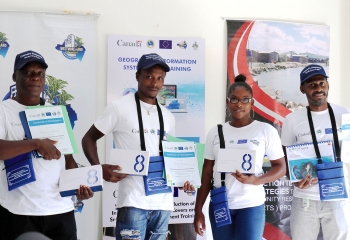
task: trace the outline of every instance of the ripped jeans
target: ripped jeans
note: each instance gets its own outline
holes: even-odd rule
[[[116,225],[116,240],[165,240],[168,233],[168,224],[170,216],[171,211],[159,210],[147,210],[131,207],[124,207],[118,209],[118,213]]]

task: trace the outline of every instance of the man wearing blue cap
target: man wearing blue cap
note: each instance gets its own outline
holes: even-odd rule
[[[31,139],[25,140],[25,133],[19,117],[19,112],[24,111],[27,106],[32,106],[45,105],[45,101],[40,98],[44,88],[45,82],[46,70],[48,66],[44,59],[40,54],[33,51],[27,51],[17,55],[15,60],[14,67],[13,80],[16,84],[17,93],[15,97],[4,101],[0,103],[0,170],[0,193],[0,238],[11,240],[26,232],[40,232],[53,239],[68,239],[73,240],[77,239],[76,232],[76,226],[73,208],[73,203],[71,198],[62,198],[59,193],[58,184],[61,169],[64,170],[64,164],[68,168],[73,168],[77,167],[74,159],[70,156],[65,159],[54,145],[56,142],[49,139]],[[4,162],[15,157],[22,158],[22,154],[26,154],[32,161],[36,180],[19,187],[10,191],[8,189],[8,182],[5,163]],[[78,190],[78,198],[85,199],[91,197],[92,193],[90,188],[82,187]],[[31,152],[36,149],[44,158],[34,158]],[[14,181],[23,171],[10,180]]]
[[[165,139],[167,134],[174,135],[175,129],[175,119],[172,113],[158,103],[156,97],[158,93],[162,88],[166,74],[170,69],[162,57],[154,53],[143,55],[138,62],[136,75],[136,79],[138,83],[138,91],[134,94],[129,94],[116,101],[111,102],[106,108],[102,114],[94,123],[83,138],[82,144],[85,155],[92,165],[100,164],[99,158],[97,152],[96,141],[107,134],[112,133],[115,145],[117,149],[139,150],[148,150],[151,156],[159,156],[161,148],[161,140]],[[173,199],[171,191],[166,193],[160,193],[153,195],[146,194],[145,187],[145,179],[141,176],[134,176],[118,173],[114,171],[122,169],[117,165],[102,164],[103,176],[106,181],[115,182],[120,182],[118,193],[117,203],[118,213],[116,227],[116,239],[120,240],[125,239],[140,239],[165,240],[168,233],[168,224],[170,213],[173,209]],[[145,143],[145,149],[142,149],[142,143]],[[185,190],[192,187],[187,185]],[[164,125],[164,132],[160,131]],[[143,132],[139,130],[143,128]]]
[[[349,228],[349,204],[348,199],[339,199],[331,201],[321,201],[318,183],[318,179],[306,174],[305,178],[295,184],[293,195],[292,209],[290,217],[292,240],[316,239],[322,228],[323,239],[328,240],[350,239]],[[307,96],[308,106],[311,112],[311,116],[317,141],[333,141],[333,135],[332,126],[330,118],[333,109],[338,135],[341,136],[342,114],[350,113],[350,110],[344,107],[333,104],[328,104],[327,100],[329,88],[328,78],[322,66],[313,64],[304,68],[300,74],[300,91]],[[281,140],[284,147],[287,146],[313,142],[306,108],[303,108],[287,115],[283,123]],[[347,182],[347,170],[345,166],[344,171],[344,175]],[[347,184],[346,189],[349,189]]]

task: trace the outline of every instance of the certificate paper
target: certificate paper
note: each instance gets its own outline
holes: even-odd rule
[[[346,113],[348,114],[342,114],[342,130],[341,137],[342,135],[341,141],[342,139],[341,152],[341,161],[345,162],[346,163],[350,163],[350,113]]]
[[[342,114],[342,131],[341,136],[342,136],[341,140],[346,140],[350,141],[350,113],[346,113],[348,114]]]
[[[341,152],[341,161],[345,163],[350,163],[350,141],[348,140],[344,140],[342,141]]]
[[[163,153],[165,166],[166,176],[168,186],[182,187],[186,181],[189,181],[195,188],[199,188],[201,184],[195,146],[194,142],[171,142],[163,141]]]
[[[307,144],[294,145],[286,147],[286,153],[288,161],[289,175],[291,182],[297,182],[303,179],[307,175],[305,174],[310,174],[313,179],[317,177],[316,169],[316,165],[318,162],[315,151],[313,143],[305,143]],[[318,142],[318,145],[321,156],[324,163],[329,162],[335,162],[334,154],[333,143],[332,141],[324,141],[322,142]]]
[[[46,139],[46,138],[57,141],[55,147],[60,151],[62,155],[79,153],[74,136],[70,122],[67,111],[65,106],[58,105],[60,106],[44,106],[28,107],[25,111],[26,118],[28,125],[24,126],[26,132],[26,127],[29,129],[30,133],[32,139]]]

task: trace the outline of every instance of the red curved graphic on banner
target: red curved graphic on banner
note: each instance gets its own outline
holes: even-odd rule
[[[231,41],[228,48],[227,59],[227,66],[228,76],[232,85],[234,82],[235,75],[233,69],[234,53],[236,52],[236,48],[238,45],[239,41],[244,33],[244,32],[251,22],[252,21],[246,21],[237,31]]]
[[[227,69],[230,82],[233,83],[236,75],[240,74],[244,74],[247,78],[246,82],[252,87],[254,94],[254,99],[261,104],[266,108],[283,118],[285,118],[291,111],[281,104],[272,98],[263,91],[260,88],[256,83],[250,73],[249,68],[247,62],[246,54],[247,48],[246,48],[250,32],[255,22],[247,21],[241,26],[235,34],[230,43],[228,49],[228,53],[227,58],[228,64]],[[281,124],[281,121],[272,116],[258,107],[254,106],[254,110],[260,115],[270,121]],[[234,62],[234,56],[237,51],[237,63]],[[235,72],[234,64],[238,65],[237,66],[237,72]]]
[[[265,223],[264,231],[263,236],[265,239],[270,240],[291,240],[291,238],[281,230],[274,226],[268,223]]]

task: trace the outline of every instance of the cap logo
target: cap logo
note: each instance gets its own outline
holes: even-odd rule
[[[147,55],[145,56],[147,60],[150,59],[154,60],[161,61],[165,62],[163,58],[158,55],[153,54],[151,55]]]
[[[302,72],[305,74],[306,74],[313,71],[317,71],[321,69],[321,67],[318,67],[314,66],[312,67],[311,67],[307,69],[304,69],[306,70]]]
[[[151,67],[158,64],[159,65],[167,72],[171,70],[170,69],[168,65],[167,65],[165,61],[162,57],[155,53],[152,53],[143,55],[142,56],[139,60],[137,66],[137,70],[142,69],[150,68]]]
[[[22,55],[20,55],[20,58],[22,58],[26,59],[32,57],[34,57],[38,59],[42,59],[43,57],[40,55],[33,52],[30,52]]]

